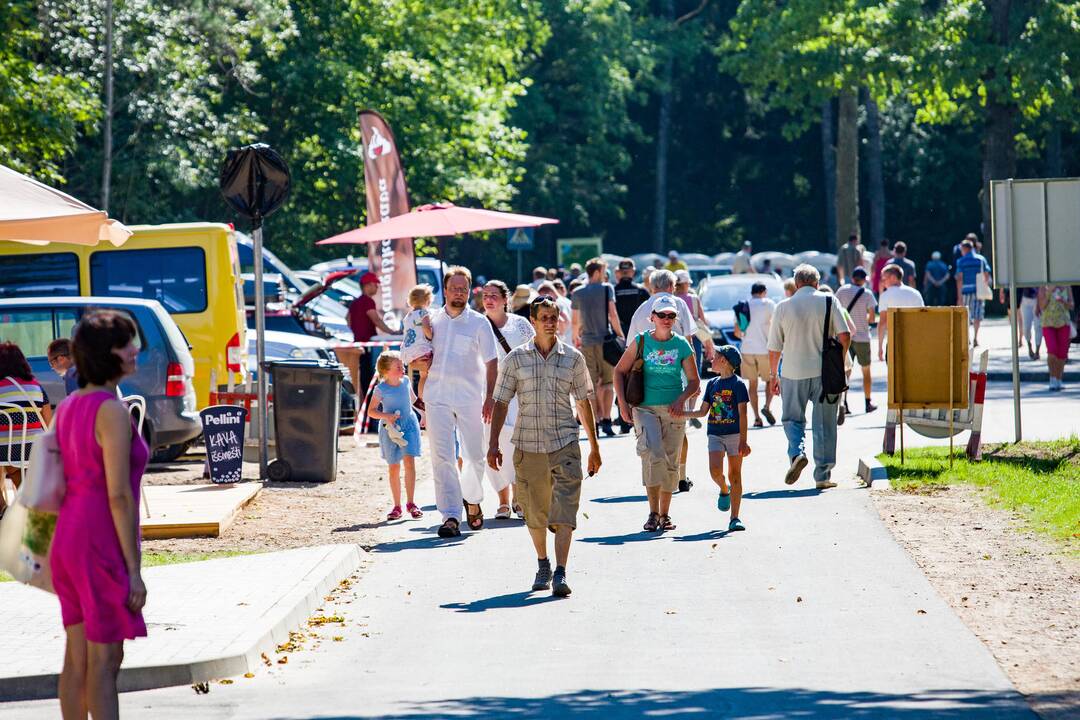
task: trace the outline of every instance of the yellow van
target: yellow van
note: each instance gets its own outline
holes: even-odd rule
[[[247,346],[243,291],[235,233],[230,225],[215,223],[185,223],[175,224],[130,226],[134,235],[119,249],[106,242],[94,247],[52,245],[45,247],[10,242],[0,243],[0,297],[98,296],[157,299],[173,318],[190,343],[195,366],[194,383],[198,408],[208,406],[212,375],[218,385],[226,384],[231,376],[235,384],[244,382],[247,360]]]

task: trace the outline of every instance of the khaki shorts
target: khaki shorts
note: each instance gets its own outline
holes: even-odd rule
[[[849,353],[852,358],[856,359],[860,366],[867,367],[871,364],[871,347],[869,341],[851,341],[849,348]]]
[[[529,528],[540,529],[547,527],[553,531],[558,524],[575,528],[583,475],[580,448],[577,442],[573,442],[552,453],[530,453],[515,448],[513,456],[515,475],[515,497],[524,510],[526,524]]]
[[[643,485],[647,487],[659,486],[662,492],[674,493],[678,488],[679,481],[678,472],[679,462],[685,430],[685,420],[671,416],[667,406],[640,406],[633,409],[634,430],[637,437],[637,453],[641,459]]]
[[[768,354],[743,354],[740,369],[740,376],[745,379],[759,379],[765,381],[769,380],[770,368],[770,363]]]
[[[580,349],[585,359],[587,368],[594,387],[602,385],[609,385],[613,383],[613,367],[604,360],[603,348],[603,344],[589,345],[583,344]]]

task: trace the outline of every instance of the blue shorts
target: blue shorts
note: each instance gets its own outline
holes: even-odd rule
[[[984,318],[984,313],[985,301],[978,299],[976,292],[966,292],[962,293],[963,304],[968,308],[969,314],[969,320],[974,321],[982,321]]]

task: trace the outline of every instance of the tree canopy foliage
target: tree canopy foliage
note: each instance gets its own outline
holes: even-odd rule
[[[217,195],[217,175],[226,149],[257,140],[269,142],[288,160],[295,181],[291,200],[267,227],[270,247],[297,264],[326,256],[314,241],[366,222],[357,111],[376,108],[395,130],[414,203],[444,200],[558,216],[562,224],[544,229],[528,263],[551,262],[554,237],[602,235],[609,251],[631,253],[649,248],[658,211],[658,145],[667,137],[664,224],[669,247],[715,253],[752,238],[761,247],[789,250],[832,247],[826,228],[837,204],[853,205],[847,219],[867,231],[875,211],[887,237],[905,240],[918,260],[984,223],[982,189],[990,178],[1078,172],[1077,82],[1080,77],[1080,0],[305,0],[114,0],[115,103],[110,213],[130,223],[233,219]],[[104,42],[102,0],[0,0],[0,161],[96,203],[101,193]],[[502,235],[447,244],[451,258],[471,263],[479,272],[508,274]],[[839,178],[825,161],[835,149],[822,144],[836,142]]]

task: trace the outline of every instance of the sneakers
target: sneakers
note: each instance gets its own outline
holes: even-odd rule
[[[827,481],[818,481],[815,485],[816,489],[821,490],[833,488],[837,487],[837,483],[826,480]]]
[[[717,507],[719,511],[726,512],[730,510],[731,504],[730,493],[721,493],[718,497],[717,503]]]
[[[838,409],[837,422],[837,426],[841,426],[845,423],[846,416],[849,412],[846,407],[846,404],[841,404]]]
[[[870,399],[865,399],[865,412],[868,414],[873,412],[878,409],[876,405],[874,405]]]
[[[532,586],[532,591],[540,591],[549,589],[552,579],[552,572],[549,560],[545,559],[538,561],[538,570],[535,576],[534,582]]]
[[[566,569],[560,566],[556,568],[552,582],[552,595],[558,597],[566,597],[570,595],[572,591],[566,581]]]
[[[745,526],[741,523],[740,519],[736,517],[731,519],[728,526],[728,531],[731,532],[741,531],[745,531]]]
[[[792,458],[790,466],[785,476],[785,484],[790,485],[795,483],[808,463],[808,460],[804,453]]]
[[[678,490],[681,493],[689,492],[693,486],[693,482],[687,478],[683,478],[683,479],[679,481]]]
[[[610,437],[616,436],[610,419],[605,419],[600,421],[599,426],[599,430],[602,431],[605,436]]]
[[[696,418],[690,418],[689,422],[692,427],[699,430],[702,426],[700,419]]]
[[[619,421],[620,433],[624,435],[629,433],[632,429],[633,425],[624,421],[620,417]]]

